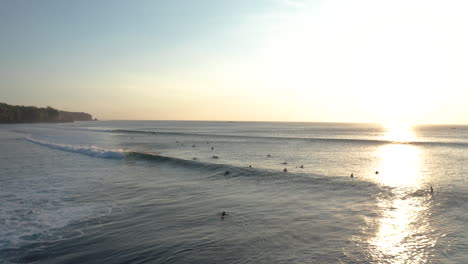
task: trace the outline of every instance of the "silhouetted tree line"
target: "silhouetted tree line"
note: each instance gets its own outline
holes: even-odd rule
[[[70,112],[58,110],[51,107],[42,108],[31,106],[17,106],[9,105],[4,103],[0,103],[0,123],[19,123],[42,122],[63,122],[84,121],[88,121],[93,120],[92,115],[82,112]]]

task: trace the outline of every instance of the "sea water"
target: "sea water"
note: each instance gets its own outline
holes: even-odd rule
[[[388,127],[371,124],[236,122],[155,121],[97,121],[60,124],[30,124],[0,125],[0,263],[468,263],[468,126],[442,126]]]

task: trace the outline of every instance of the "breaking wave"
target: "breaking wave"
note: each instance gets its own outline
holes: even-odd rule
[[[40,145],[55,149],[69,152],[78,153],[93,157],[111,159],[121,159],[125,157],[126,153],[124,150],[111,150],[99,148],[95,146],[82,146],[63,144],[58,144],[36,139],[29,137],[24,138],[30,142]]]

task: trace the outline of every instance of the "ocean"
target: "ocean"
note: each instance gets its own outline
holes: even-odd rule
[[[468,126],[452,125],[417,126],[333,123],[229,122],[188,121],[96,121],[58,124],[0,124],[0,263],[468,263]]]

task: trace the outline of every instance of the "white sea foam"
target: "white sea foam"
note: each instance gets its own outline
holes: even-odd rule
[[[53,241],[62,239],[61,234],[55,234],[54,230],[62,228],[72,223],[82,222],[90,219],[102,217],[110,214],[111,210],[105,205],[97,205],[89,203],[78,205],[71,201],[67,201],[63,199],[71,191],[64,187],[53,192],[44,192],[44,188],[47,188],[47,184],[38,183],[34,185],[36,191],[21,192],[22,188],[19,186],[10,186],[13,190],[9,192],[5,192],[1,197],[3,201],[0,213],[0,248],[7,247],[16,247],[28,242],[35,241]],[[78,231],[76,235],[81,236],[83,231]]]
[[[110,159],[121,159],[125,157],[126,151],[119,149],[111,149],[113,150],[99,148],[95,146],[82,146],[63,144],[58,144],[32,138],[33,137],[26,137],[25,139],[30,142],[40,145],[49,147],[54,149],[71,152],[78,153],[94,157]]]

